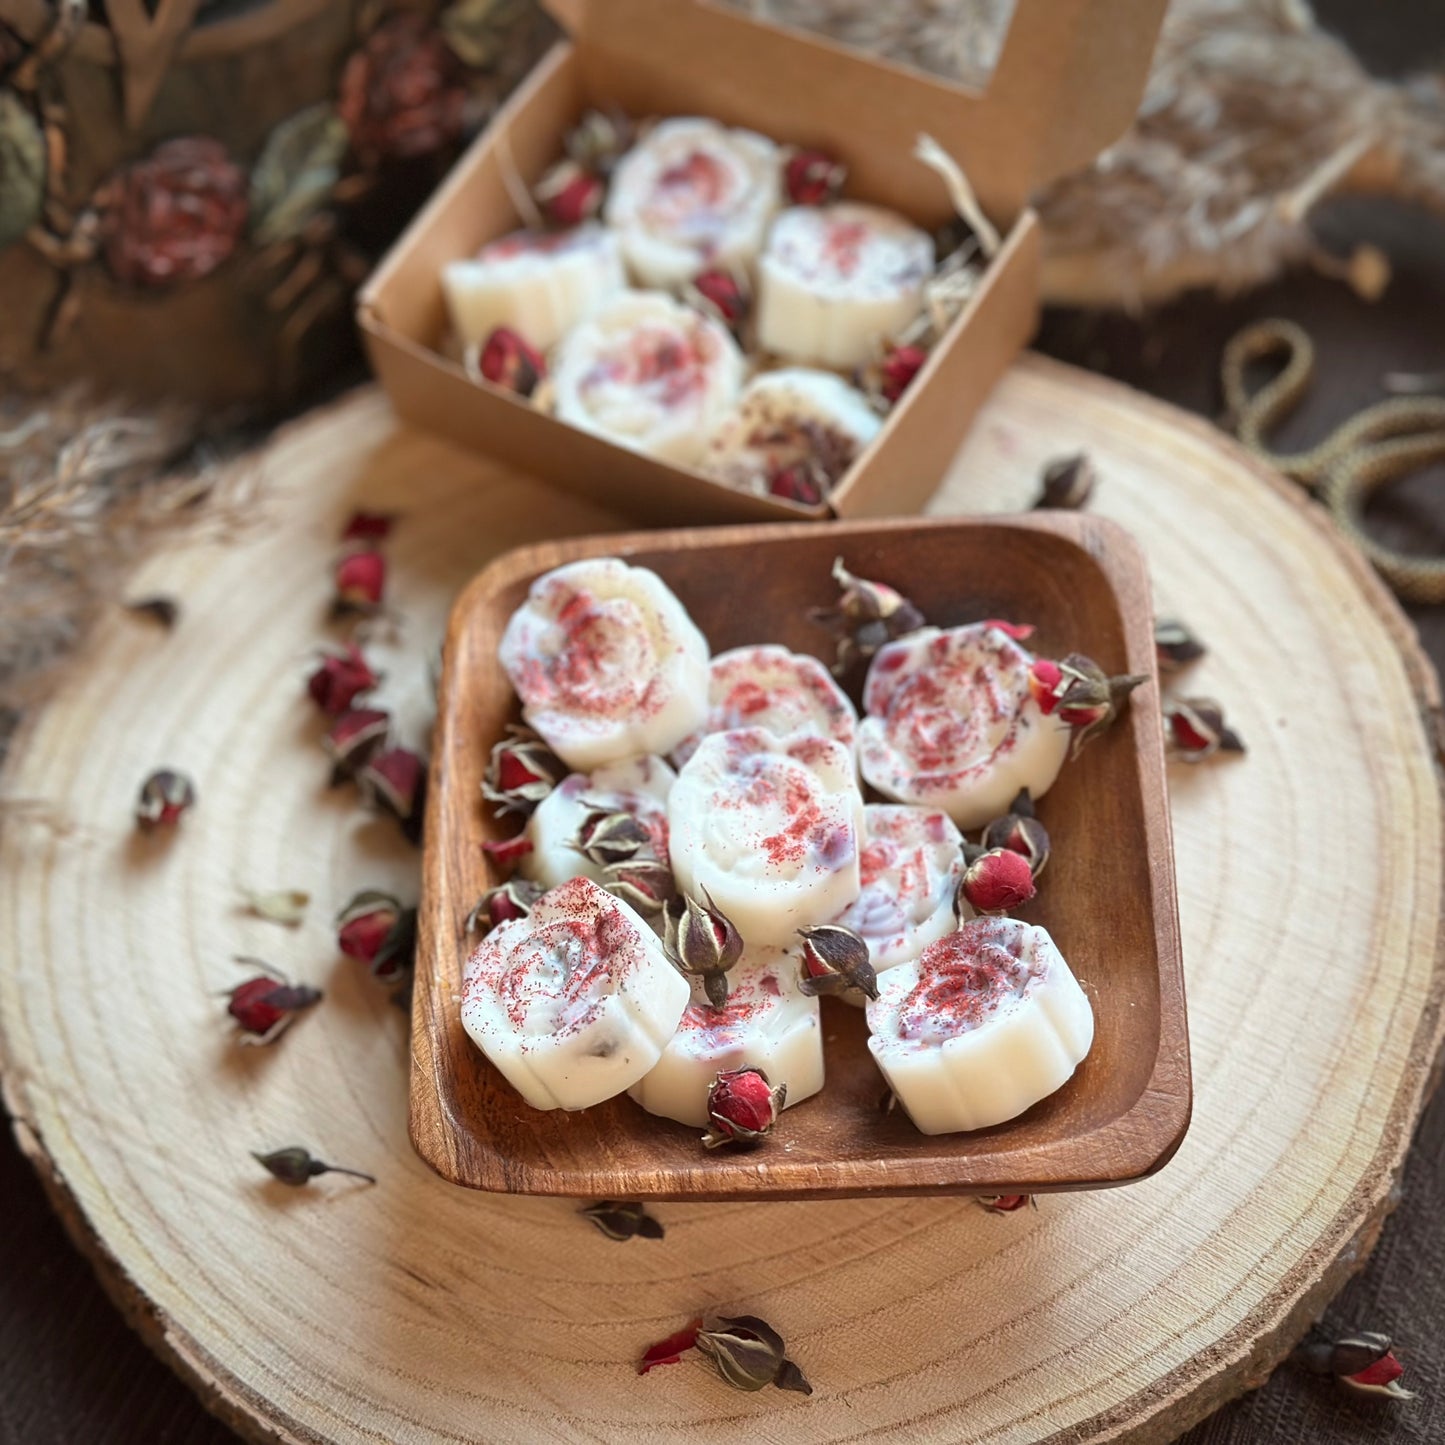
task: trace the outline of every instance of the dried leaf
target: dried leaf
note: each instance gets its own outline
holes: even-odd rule
[[[331,104],[324,102],[308,107],[273,128],[252,172],[250,202],[253,240],[259,247],[294,239],[311,219],[329,203],[340,174],[340,165],[348,146],[346,127]]]
[[[41,216],[45,194],[46,148],[42,130],[34,114],[14,91],[0,87],[0,250],[20,239]]]
[[[284,925],[294,927],[301,923],[310,901],[310,894],[300,890],[280,890],[265,892],[242,890],[248,911],[262,918]]]

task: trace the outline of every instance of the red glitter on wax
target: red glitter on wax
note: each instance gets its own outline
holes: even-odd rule
[[[674,163],[658,174],[658,187],[673,193],[686,192],[686,201],[700,208],[714,208],[722,199],[725,191],[728,173],[716,157],[701,151],[693,151],[680,161]]]
[[[831,268],[844,277],[850,276],[856,271],[861,260],[863,245],[867,238],[868,226],[862,222],[838,222],[827,226],[823,244],[823,259]]]
[[[900,1037],[913,1037],[925,1029],[954,1036],[981,1025],[1004,998],[1021,995],[1032,975],[1029,966],[1019,957],[1024,935],[1018,927],[996,919],[974,919],[963,924],[960,929],[928,946],[920,957],[920,980],[902,1002],[899,1013]]]

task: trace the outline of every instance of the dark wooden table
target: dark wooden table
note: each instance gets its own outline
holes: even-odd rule
[[[1368,306],[1331,281],[1303,275],[1234,303],[1197,296],[1140,322],[1059,312],[1047,317],[1038,345],[1054,356],[1112,375],[1204,415],[1218,414],[1217,358],[1225,340],[1250,319],[1280,314],[1304,322],[1320,346],[1320,379],[1299,416],[1282,434],[1286,444],[1309,440],[1356,408],[1378,398],[1381,374],[1394,369],[1445,370],[1445,227],[1399,208],[1344,204],[1332,208],[1321,232],[1341,249],[1353,240],[1373,240],[1391,256],[1396,278],[1384,301]],[[7,1445],[198,1445],[236,1441],[132,1335],[51,1213],[37,1180],[8,1136],[0,1144],[0,1199],[5,1228],[0,1285],[0,1441]],[[1328,1383],[1285,1365],[1262,1389],[1220,1411],[1185,1437],[1187,1445],[1441,1445],[1445,1440],[1445,1106],[1444,1095],[1427,1112],[1410,1157],[1401,1202],[1366,1270],[1350,1284],[1326,1317],[1333,1329],[1368,1328],[1391,1332],[1420,1400],[1406,1405],[1359,1404]],[[1371,511],[1372,526],[1399,546],[1445,553],[1445,469],[1401,481]],[[1445,607],[1411,612],[1437,668],[1445,669]],[[1394,46],[1397,33],[1387,27],[1374,43]],[[1372,6],[1378,16],[1407,7]]]

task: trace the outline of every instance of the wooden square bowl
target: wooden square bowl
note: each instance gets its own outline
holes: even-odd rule
[[[871,1194],[1014,1193],[1106,1186],[1142,1178],[1168,1162],[1187,1128],[1192,1094],[1148,578],[1141,552],[1118,526],[1088,516],[1048,514],[1008,519],[796,524],[640,533],[537,544],[500,558],[468,586],[455,605],[447,639],[432,767],[413,1025],[409,1129],[419,1155],[450,1182],[488,1190],[595,1198],[821,1198]],[[655,570],[678,595],[716,651],[769,641],[832,660],[832,641],[806,614],[837,597],[829,571],[839,555],[854,572],[895,585],[941,627],[997,616],[1037,625],[1032,645],[1046,656],[1085,651],[1109,671],[1150,674],[1119,721],[1071,762],[1038,807],[1054,847],[1038,896],[1019,916],[1049,929],[1089,995],[1097,1019],[1093,1050],[1063,1089],[1005,1125],[966,1134],[924,1136],[901,1111],[881,1112],[885,1085],[867,1050],[864,1013],[832,999],[822,1001],[827,1085],[819,1095],[785,1111],[770,1139],[754,1151],[701,1149],[698,1130],[649,1115],[625,1096],[581,1112],[539,1112],[527,1106],[464,1034],[459,1013],[462,967],[471,946],[463,922],[483,889],[501,880],[480,844],[516,830],[482,803],[480,786],[491,746],[520,709],[496,656],[501,631],[536,576],[566,561],[612,554]]]

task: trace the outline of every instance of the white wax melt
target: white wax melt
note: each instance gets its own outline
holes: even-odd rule
[[[848,370],[865,364],[882,340],[904,328],[921,312],[924,283],[935,264],[932,238],[894,212],[868,205],[841,201],[827,206],[789,208],[774,221],[761,259],[757,317],[759,346],[786,358]]]
[[[599,767],[589,774],[571,773],[540,803],[527,822],[526,834],[534,848],[520,860],[519,873],[550,890],[579,875],[601,882],[605,876],[605,866],[591,862],[576,847],[579,831],[586,819],[595,812],[628,813],[644,824],[652,838],[652,851],[665,864],[668,857],[666,801],[676,774],[662,759],[646,755]]]
[[[1028,689],[1033,655],[999,628],[983,623],[946,630],[927,627],[886,645],[872,658],[864,693],[865,716],[859,725],[859,762],[864,779],[887,798],[944,810],[962,830],[977,828],[1002,815],[1023,787],[1037,800],[1055,780],[1067,754],[1071,734],[1065,723],[1044,715]]]
[[[748,382],[732,411],[723,419],[709,441],[702,463],[703,472],[742,490],[766,495],[773,490],[774,479],[791,468],[799,468],[825,492],[838,481],[881,429],[882,421],[861,392],[833,373],[792,366],[765,373]]]
[[[563,338],[553,358],[554,407],[557,418],[621,446],[688,467],[700,460],[709,436],[735,400],[743,379],[744,359],[731,335],[721,324],[659,292],[625,292],[603,305]]]
[[[603,219],[619,233],[624,258],[637,283],[650,287],[675,287],[705,269],[748,264],[756,258],[769,222],[782,201],[781,160],[778,148],[763,136],[744,130],[731,130],[711,120],[684,117],[665,120],[651,129],[618,163],[611,180]]]
[[[824,1084],[824,1067],[818,999],[804,996],[798,989],[798,961],[779,950],[750,949],[728,974],[729,1001],[721,1011],[710,1006],[700,984],[694,982],[691,1001],[657,1065],[627,1092],[648,1112],[699,1127],[708,1123],[707,1093],[719,1072],[749,1067],[763,1070],[772,1086],[787,1085],[786,1107],[817,1094]]]
[[[535,580],[523,605],[511,616],[499,646],[499,658],[522,702],[524,718],[568,766],[582,772],[636,755],[666,753],[701,724],[708,709],[708,645],[676,597],[655,573],[611,557],[569,563]]]
[[[879,981],[879,998],[867,1005],[869,1048],[895,1095],[921,1133],[931,1134],[979,1129],[1009,1121],[1061,1087],[1088,1053],[1094,1034],[1093,1013],[1086,997],[1046,930],[1005,918],[976,918],[927,948],[917,960],[889,971]]]
[[[714,657],[710,666],[709,711],[702,729],[678,745],[673,756],[678,765],[686,764],[704,735],[744,728],[761,728],[780,739],[808,736],[828,737],[844,745],[852,754],[856,743],[857,717],[855,709],[823,664],[813,657],[770,644],[736,648]]]
[[[584,877],[543,895],[527,917],[503,923],[489,933],[465,965],[461,1020],[468,1035],[530,1105],[538,1109],[582,1109],[628,1089],[655,1066],[689,1002],[689,985],[668,960],[655,934],[629,907]]]
[[[868,944],[872,966],[877,974],[915,959],[929,945],[955,929],[954,898],[963,870],[962,835],[942,811],[906,806],[874,805],[864,807],[865,833],[860,859],[861,890],[858,898],[833,921],[858,933]]]
[[[708,897],[731,920],[748,946],[787,946],[800,926],[832,919],[858,896],[862,808],[852,757],[842,744],[813,736],[782,740],[758,728],[707,735],[677,777],[668,805],[671,862],[680,889],[698,898]]]
[[[616,237],[594,222],[558,233],[518,231],[485,245],[474,257],[450,262],[442,268],[442,285],[454,331],[465,345],[483,343],[495,328],[505,325],[517,331],[526,342],[541,350],[549,349],[574,325],[604,301],[624,289],[626,280]]]

